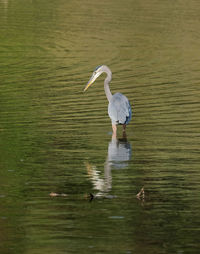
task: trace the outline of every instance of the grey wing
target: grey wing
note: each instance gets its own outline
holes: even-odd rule
[[[128,124],[131,118],[131,107],[127,97],[120,93],[117,93],[113,95],[112,98],[109,103],[108,109],[108,113],[111,119],[113,124]]]

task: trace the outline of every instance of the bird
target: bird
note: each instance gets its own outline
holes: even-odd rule
[[[130,121],[132,116],[132,112],[130,103],[127,97],[121,93],[118,92],[112,95],[111,90],[110,92],[109,84],[111,81],[112,77],[112,73],[108,66],[104,65],[101,65],[96,67],[89,81],[85,87],[84,92],[89,88],[102,73],[106,73],[107,75],[104,81],[104,88],[107,99],[109,103],[108,106],[108,114],[111,120],[112,124],[113,136],[117,137],[116,136],[117,132],[117,125],[123,125],[123,132],[127,131],[126,130],[126,126]]]

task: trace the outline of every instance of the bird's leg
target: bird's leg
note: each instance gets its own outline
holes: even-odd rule
[[[126,124],[123,124],[123,132],[126,132]]]
[[[113,137],[117,138],[116,137],[117,133],[117,126],[114,124],[112,124],[113,133]]]

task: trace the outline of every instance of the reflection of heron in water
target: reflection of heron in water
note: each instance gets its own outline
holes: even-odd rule
[[[96,166],[94,166],[87,162],[86,164],[88,175],[89,175],[94,187],[94,189],[98,191],[96,195],[94,196],[99,197],[109,197],[108,193],[112,188],[112,177],[111,170],[114,169],[122,169],[127,167],[130,160],[132,151],[130,143],[127,140],[125,136],[121,139],[117,139],[113,136],[111,141],[109,142],[108,147],[108,155],[104,165],[104,177],[100,178],[101,172],[97,170]]]
[[[120,93],[116,93],[112,96],[109,86],[109,81],[110,83],[112,76],[112,72],[107,66],[103,65],[102,66],[98,66],[93,73],[92,76],[89,81],[84,90],[85,92],[89,87],[101,74],[105,72],[107,76],[104,82],[104,88],[108,101],[109,101],[108,110],[109,118],[110,116],[112,123],[113,133],[116,137],[117,127],[118,123],[119,124],[123,125],[123,130],[125,133],[126,126],[129,122],[131,119],[131,115],[132,115],[131,111],[131,107],[129,102],[126,96]]]
[[[111,167],[115,169],[122,169],[128,166],[128,162],[130,161],[132,151],[130,143],[127,140],[125,133],[123,133],[123,138],[119,139],[117,139],[113,134],[112,139],[108,146],[108,155],[107,162],[110,166]]]

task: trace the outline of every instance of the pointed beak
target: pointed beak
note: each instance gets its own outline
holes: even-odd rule
[[[96,79],[100,76],[102,72],[97,72],[99,73],[93,73],[93,74],[89,81],[84,89],[84,92],[93,84]]]
[[[84,92],[90,87],[95,80],[95,77],[93,75],[87,84],[84,89]]]

